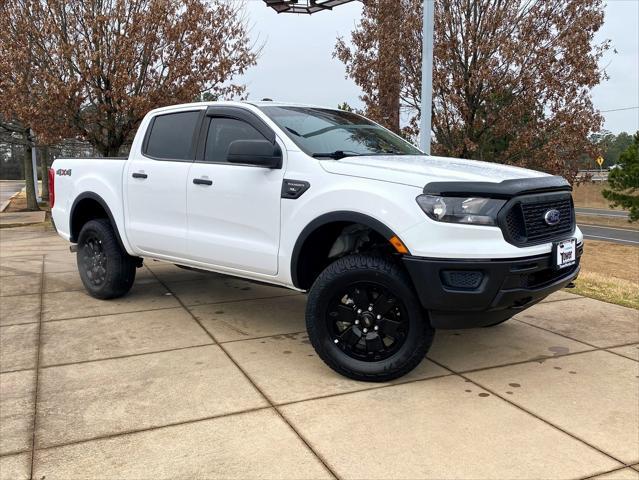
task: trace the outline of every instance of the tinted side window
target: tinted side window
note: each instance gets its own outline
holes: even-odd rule
[[[265,138],[261,133],[248,123],[240,120],[229,118],[212,118],[208,129],[204,159],[207,162],[226,162],[227,154],[229,146],[234,140],[264,140]]]
[[[168,159],[187,159],[191,158],[191,149],[193,136],[200,111],[190,111],[167,114],[158,116],[154,119],[148,139],[145,153],[153,157]]]

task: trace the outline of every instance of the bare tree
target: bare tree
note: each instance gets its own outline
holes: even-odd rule
[[[341,37],[338,41],[334,55],[346,64],[347,74],[354,78],[363,91],[362,98],[366,104],[368,116],[396,133],[400,132],[400,113],[401,59],[402,11],[397,0],[377,0],[364,3],[364,12],[359,29],[353,32],[353,43],[359,47],[356,51],[352,50]]]
[[[434,153],[500,162],[540,169],[574,178],[578,157],[595,152],[587,136],[601,127],[602,118],[592,105],[590,89],[606,77],[597,64],[609,43],[593,44],[593,36],[603,23],[602,0],[436,0],[433,87],[433,129],[436,137]],[[421,101],[422,0],[397,0],[395,8],[402,15],[397,27],[403,31],[399,38],[400,80],[400,108],[413,113],[404,130],[407,135],[416,135]],[[346,64],[347,72],[364,91],[363,99],[369,111],[374,111],[379,104],[376,97],[379,87],[372,80],[381,73],[369,74],[378,67],[379,46],[374,42],[384,10],[378,11],[382,0],[370,0],[365,3],[362,19],[352,34],[352,47],[339,38],[334,54]]]
[[[52,142],[64,137],[86,138],[104,156],[116,156],[148,110],[158,106],[192,101],[206,91],[218,97],[243,95],[244,88],[231,80],[256,63],[257,53],[250,41],[242,4],[224,0],[5,0],[0,7],[0,93],[4,99],[0,108],[31,127],[43,142]]]

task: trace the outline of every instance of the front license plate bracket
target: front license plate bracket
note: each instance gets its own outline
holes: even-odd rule
[[[553,243],[552,258],[554,268],[557,270],[569,267],[575,264],[577,259],[577,243],[576,238],[571,238]]]

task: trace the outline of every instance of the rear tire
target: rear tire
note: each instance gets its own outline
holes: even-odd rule
[[[136,270],[136,259],[128,254],[120,245],[110,222],[106,219],[96,219],[87,222],[82,228],[78,238],[77,263],[80,276],[85,288],[90,295],[99,299],[110,299],[123,296],[130,290],[134,282]]]
[[[355,254],[338,259],[323,271],[310,289],[306,311],[306,322],[309,338],[318,355],[327,365],[340,374],[356,380],[383,382],[403,376],[417,366],[423,359],[432,343],[435,331],[430,325],[414,292],[408,275],[392,258]]]

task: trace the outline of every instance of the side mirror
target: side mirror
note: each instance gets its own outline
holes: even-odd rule
[[[227,161],[231,163],[235,163],[259,166],[268,168],[277,169],[282,168],[282,153],[280,148],[277,144],[273,144],[266,140],[237,140],[230,143],[227,155]]]

